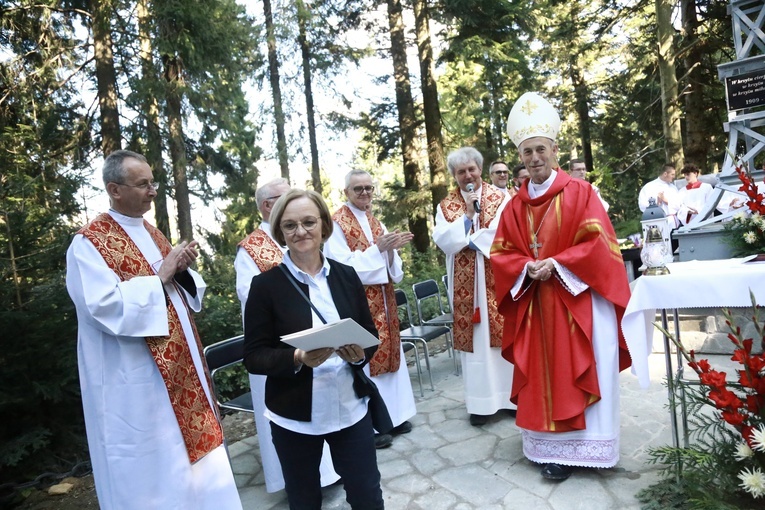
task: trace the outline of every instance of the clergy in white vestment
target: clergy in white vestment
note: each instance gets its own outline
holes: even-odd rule
[[[657,178],[647,183],[641,188],[638,198],[638,206],[643,213],[649,205],[649,199],[653,198],[657,205],[661,207],[671,228],[673,229],[680,225],[677,216],[680,205],[679,192],[674,182],[676,174],[676,170],[673,164],[664,164]]]
[[[289,183],[285,178],[277,178],[259,187],[256,192],[256,202],[263,220],[257,228],[239,243],[234,264],[236,272],[236,288],[243,314],[253,277],[279,265],[287,248],[280,245],[273,239],[270,222],[270,214],[276,200],[291,189]],[[272,441],[270,421],[265,415],[265,389],[266,375],[249,374],[255,422],[266,487],[266,491],[270,493],[284,489],[285,484],[280,463]],[[320,467],[321,485],[327,486],[339,481],[339,476],[334,471],[328,444],[325,443]]]
[[[588,172],[586,164],[584,160],[576,158],[569,161],[569,173],[572,178],[583,180],[588,182],[587,177]],[[591,184],[606,212],[608,212],[610,205],[602,196],[598,187],[593,184]]]
[[[529,460],[543,464],[541,475],[548,479],[562,481],[570,476],[574,466],[593,467],[613,467],[619,460],[619,371],[631,365],[626,344],[618,326],[629,299],[626,272],[612,225],[592,186],[563,172],[558,165],[556,139],[560,125],[558,114],[549,102],[537,93],[526,93],[514,104],[508,119],[508,132],[531,176],[501,215],[491,252],[499,310],[505,318],[502,352],[515,365],[512,399],[518,405],[516,423],[520,427],[524,454]]]
[[[464,147],[450,153],[447,158],[447,165],[457,185],[438,205],[433,236],[435,243],[446,255],[449,294],[454,316],[453,330],[454,348],[460,352],[466,406],[471,425],[480,426],[486,423],[488,417],[501,409],[514,410],[516,406],[509,400],[514,368],[501,354],[503,317],[498,313],[494,290],[494,274],[489,261],[490,251],[500,213],[511,198],[481,179],[483,157],[474,147]]]
[[[682,225],[686,225],[702,211],[713,191],[712,185],[699,180],[700,170],[695,164],[686,164],[681,171],[686,180],[686,185],[679,190],[679,197],[680,205],[677,216]]]
[[[78,365],[88,442],[100,509],[144,509],[211,510],[242,508],[229,461],[201,347],[190,311],[199,311],[206,284],[190,267],[197,257],[196,242],[182,242],[173,249],[162,233],[143,219],[156,196],[157,186],[145,158],[135,152],[119,150],[111,153],[104,162],[103,178],[112,208],[78,231],[67,252],[67,289],[76,307],[78,322]]]
[[[348,201],[333,214],[334,225],[333,232],[324,246],[324,256],[353,267],[364,285],[371,312],[380,336],[381,344],[371,361],[364,369],[373,379],[388,408],[394,428],[390,434],[376,434],[375,442],[377,449],[392,445],[393,436],[410,432],[412,427],[408,419],[416,414],[415,402],[408,370],[400,340],[398,315],[393,285],[403,279],[402,262],[397,250],[410,242],[413,236],[407,232],[388,232],[384,225],[370,213],[374,192],[372,177],[364,170],[353,170],[346,175],[344,191]]]

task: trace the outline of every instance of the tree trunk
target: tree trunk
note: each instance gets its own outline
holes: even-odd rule
[[[92,29],[97,86],[97,93],[99,101],[102,152],[105,156],[114,151],[121,149],[121,134],[118,107],[118,97],[113,57],[110,21],[113,9],[112,1],[90,0],[90,7],[92,18]]]
[[[269,70],[269,79],[272,92],[277,139],[277,151],[282,177],[289,180],[289,165],[285,129],[285,119],[283,111],[282,98],[280,86],[279,64],[276,43],[271,4],[270,0],[263,0],[267,38]]]
[[[433,212],[435,216],[437,206],[446,195],[448,190],[449,177],[445,162],[441,124],[441,114],[439,105],[437,84],[433,71],[433,54],[429,30],[429,12],[427,0],[413,0],[421,81],[423,100],[424,119],[426,132],[428,157],[430,173],[431,199]]]
[[[575,108],[577,113],[580,138],[583,156],[586,166],[589,170],[593,170],[593,159],[591,139],[591,121],[589,115],[589,90],[578,64],[578,60],[576,55],[572,55],[570,69],[571,80],[574,87],[575,103]]]
[[[312,187],[317,193],[322,193],[322,188],[316,130],[314,104],[312,90],[311,61],[311,53],[306,34],[306,20],[308,13],[302,0],[298,0],[297,4],[298,12],[298,23],[299,29],[298,40],[301,51],[303,67],[304,87],[304,91],[306,100],[307,120],[308,125],[311,162]]]
[[[663,133],[665,140],[665,151],[666,161],[680,168],[684,163],[680,118],[681,114],[678,99],[673,39],[674,29],[672,25],[672,10],[675,2],[671,0],[655,0],[657,24],[657,44],[661,87]]]
[[[146,123],[146,146],[144,155],[153,172],[154,180],[160,184],[154,203],[156,226],[168,239],[172,239],[167,206],[167,190],[168,180],[164,165],[162,154],[162,140],[159,122],[159,106],[155,95],[146,90],[142,100],[143,115]],[[156,82],[157,76],[152,57],[152,45],[150,31],[150,22],[147,0],[139,0],[136,5],[139,30],[140,48],[140,54],[143,82],[147,84]]]
[[[182,79],[181,75],[182,65],[177,57],[166,55],[162,57],[165,68],[167,113],[169,134],[169,150],[172,162],[176,205],[178,216],[178,227],[181,240],[191,241],[193,237],[193,230],[191,218],[190,202],[186,168],[187,164],[181,107],[182,99]]]
[[[390,31],[391,45],[390,49],[393,62],[397,106],[401,139],[401,145],[404,169],[404,177],[405,187],[414,197],[418,196],[421,188],[420,179],[420,172],[415,144],[416,126],[416,119],[407,63],[406,44],[402,14],[402,8],[400,0],[387,0],[388,15]],[[411,232],[414,236],[412,243],[416,251],[423,253],[427,251],[430,243],[428,229],[427,218],[418,203],[413,207],[408,207],[408,225]]]
[[[685,146],[686,158],[689,162],[696,164],[702,171],[706,171],[708,151],[711,144],[706,133],[705,124],[705,113],[701,75],[703,70],[701,61],[703,49],[699,43],[697,34],[698,24],[696,13],[696,2],[691,0],[682,0],[681,3],[684,38],[683,46],[687,48],[684,56],[684,60],[687,76],[687,85],[684,89],[686,128],[686,142]]]

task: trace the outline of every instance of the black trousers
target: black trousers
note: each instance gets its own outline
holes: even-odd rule
[[[320,510],[322,502],[320,475],[319,469],[324,441],[329,445],[335,470],[341,477],[346,493],[346,499],[353,510],[383,510],[384,504],[380,482],[381,478],[377,465],[373,428],[369,413],[365,417],[354,425],[336,432],[322,435],[310,435],[293,432],[271,423],[272,438],[282,469],[290,510]]]

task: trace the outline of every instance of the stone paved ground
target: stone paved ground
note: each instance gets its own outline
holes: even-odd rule
[[[652,386],[646,390],[640,389],[634,376],[627,372],[621,374],[621,460],[614,469],[580,469],[566,482],[555,483],[542,479],[539,473],[541,467],[526,460],[522,454],[520,434],[509,414],[500,412],[481,428],[469,426],[463,402],[461,378],[454,374],[451,359],[441,352],[432,359],[435,391],[426,390],[424,398],[419,398],[415,369],[410,367],[419,413],[411,420],[415,429],[409,434],[397,437],[392,447],[377,452],[387,509],[440,510],[546,509],[559,510],[640,509],[635,493],[659,480],[658,467],[646,463],[648,447],[671,444],[666,388],[661,383],[664,372],[663,354],[652,354],[651,361]],[[259,462],[257,437],[250,437],[229,446],[243,504],[246,509],[279,510],[288,508],[284,492],[266,494]],[[324,489],[324,509],[348,509],[341,485]]]

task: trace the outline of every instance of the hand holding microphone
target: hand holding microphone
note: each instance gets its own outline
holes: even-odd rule
[[[481,211],[479,201],[476,197],[473,202],[473,205],[475,212],[480,213]],[[474,187],[473,183],[468,183],[466,187],[466,188],[469,193],[473,193],[474,191]]]

